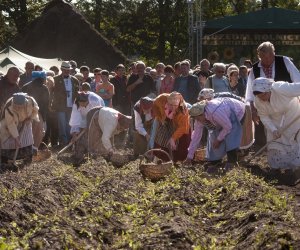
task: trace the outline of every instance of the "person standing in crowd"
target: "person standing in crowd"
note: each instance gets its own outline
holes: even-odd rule
[[[59,75],[54,77],[54,84],[52,98],[50,102],[51,109],[57,113],[58,124],[59,134],[59,141],[61,146],[68,144],[71,138],[70,133],[70,129],[69,122],[71,114],[73,104],[79,89],[79,82],[75,77],[70,75],[71,67],[68,61],[63,61],[61,65],[61,69],[62,73]]]
[[[159,95],[160,93],[162,79],[164,78],[164,73],[165,65],[161,62],[157,64],[155,68],[156,72],[156,95]]]
[[[178,62],[174,64],[174,77],[175,79],[181,75],[181,62]]]
[[[145,62],[139,61],[136,64],[136,68],[137,74],[133,74],[129,77],[126,91],[130,93],[132,106],[133,107],[136,102],[141,98],[150,94],[151,93],[155,93],[155,87],[153,79],[149,75],[145,74],[145,69],[146,67],[144,63]]]
[[[96,89],[98,85],[99,86],[100,85],[102,81],[101,77],[101,73],[102,69],[100,68],[95,68],[93,71],[94,75],[94,78],[90,84],[91,88],[91,91],[95,93],[96,93]]]
[[[203,89],[205,86],[208,76],[209,76],[207,72],[200,70],[198,70],[194,72],[194,76],[195,74],[198,78],[199,83],[200,85],[200,89]]]
[[[4,111],[4,115],[0,122],[1,153],[1,159],[2,163],[6,163],[10,160],[14,159],[15,154],[17,159],[24,159],[25,164],[31,163],[32,159],[33,150],[32,149],[33,141],[32,124],[32,120],[39,121],[38,112],[39,108],[34,98],[29,96],[25,93],[20,92],[18,93],[14,93],[11,98],[8,99],[5,105]]]
[[[96,92],[104,101],[106,107],[111,107],[112,109],[112,98],[115,93],[114,90],[114,86],[113,84],[109,82],[109,73],[107,70],[103,70],[101,71],[101,75],[102,83],[99,85],[97,85]]]
[[[84,135],[79,138],[77,137],[82,130],[87,129],[87,115],[89,111],[93,108],[102,106],[103,102],[102,98],[92,92],[86,92],[82,91],[77,93],[78,94],[73,105],[69,124],[71,128],[70,132],[72,137],[71,141],[74,141],[75,145],[75,149],[73,158],[74,160],[74,165],[77,166],[83,161],[85,155],[88,151],[88,132],[85,132]]]
[[[150,148],[159,148],[166,151],[171,153],[174,162],[178,161],[182,161],[186,158],[188,150],[187,149],[190,142],[190,127],[188,110],[185,102],[181,94],[177,92],[173,92],[169,94],[165,93],[160,95],[154,100],[153,108],[154,122],[149,145],[150,145]],[[158,153],[156,155],[164,160],[168,160],[164,154]]]
[[[115,70],[116,74],[116,76],[110,79],[110,81],[114,86],[115,93],[112,100],[113,104],[113,107],[121,113],[126,115],[130,115],[130,101],[128,92],[126,91],[127,85],[127,78],[125,74],[125,66],[122,64],[117,65],[117,66]]]
[[[248,77],[248,69],[245,65],[241,65],[239,68],[239,77],[238,81],[243,84],[244,88],[246,89]]]
[[[69,62],[71,66],[71,69],[70,74],[74,76],[74,75],[78,73],[77,66],[77,62],[73,60],[70,60]]]
[[[34,65],[32,62],[28,61],[27,63],[26,61],[25,67],[25,71],[24,73],[20,75],[19,84],[19,86],[21,89],[23,85],[31,81],[32,81],[32,71],[33,71],[35,66]]]
[[[228,92],[230,91],[229,87],[229,83],[227,78],[225,75],[226,65],[222,63],[214,63],[213,68],[213,70],[214,74],[208,77],[205,86],[205,88],[213,88],[215,93],[222,92]]]
[[[3,108],[6,102],[14,93],[19,92],[18,80],[19,76],[20,73],[18,68],[14,66],[12,67],[10,67],[7,72],[0,80],[0,114],[2,114]]]
[[[185,101],[191,104],[197,102],[197,98],[200,91],[200,86],[198,80],[199,79],[195,76],[190,74],[190,63],[187,61],[182,61],[181,64],[181,73],[180,77],[175,78],[174,89],[174,91],[178,92],[181,94]]]
[[[154,100],[148,97],[143,97],[134,105],[133,110],[134,108],[135,126],[134,140],[133,143],[134,155],[137,156],[145,153],[147,149],[149,144],[151,128],[153,119],[153,114],[152,109]]]
[[[164,73],[165,75],[163,79],[162,78],[161,86],[159,94],[166,93],[170,93],[172,92],[174,88],[174,84],[175,80],[173,76],[174,74],[174,70],[172,66],[171,65],[167,65],[164,69]]]
[[[268,143],[268,153],[267,151],[268,162],[271,168],[300,168],[300,107],[299,103],[300,87],[300,83],[291,83],[280,81],[276,82],[272,79],[268,78],[260,77],[254,80],[252,88],[255,97],[254,104],[257,110],[259,116],[267,131],[267,141],[272,143]]]
[[[267,41],[262,43],[258,46],[257,50],[259,61],[253,64],[253,66],[249,73],[246,90],[245,98],[247,102],[250,102],[252,114],[252,118],[255,124],[255,137],[257,145],[263,145],[266,143],[266,139],[263,126],[260,121],[257,111],[253,104],[254,99],[253,90],[253,80],[259,77],[264,77],[272,79],[276,81],[296,82],[300,82],[300,74],[298,70],[293,63],[288,57],[275,55],[275,50],[274,46],[271,42]]]
[[[49,70],[54,72],[55,75],[58,75],[59,73],[59,68],[56,66],[51,66]]]
[[[229,80],[229,88],[230,92],[238,96],[243,97],[245,96],[245,87],[242,82],[239,82],[238,79],[238,70],[234,69],[235,70],[231,70],[228,76]]]
[[[210,63],[208,59],[205,58],[201,60],[200,63],[200,69],[203,73],[204,72],[209,76],[213,74],[213,73],[210,69]]]
[[[245,112],[245,104],[242,102],[232,98],[217,98],[209,101],[202,101],[195,104],[190,108],[189,113],[195,120],[194,128],[187,158],[187,162],[190,162],[193,157],[202,136],[202,132],[204,127],[208,128],[209,133],[208,137],[206,157],[211,164],[209,171],[214,171],[216,164],[222,161],[223,157],[227,154],[228,163],[225,165],[225,169],[229,170],[237,164],[237,151],[240,146],[242,135],[242,125],[241,125]]]
[[[45,134],[47,115],[48,115],[49,99],[49,92],[47,86],[45,85],[46,77],[46,72],[42,71],[33,71],[32,74],[32,82],[30,82],[26,84],[22,87],[22,92],[26,93],[35,99],[39,107],[39,113],[38,111],[39,120],[38,122],[33,120],[32,127],[34,143],[33,147],[34,153],[38,153],[37,152]]]
[[[83,76],[83,81],[81,82],[86,82],[90,83],[92,82],[92,78],[89,76],[90,72],[90,68],[87,66],[81,66],[80,68],[80,72]]]

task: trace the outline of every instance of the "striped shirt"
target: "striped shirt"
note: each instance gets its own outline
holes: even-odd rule
[[[243,118],[245,111],[245,104],[242,102],[232,98],[216,98],[208,102],[205,108],[205,115],[206,119],[214,125],[221,130],[217,138],[219,141],[223,141],[226,136],[231,132],[232,126],[231,119],[230,121],[231,112],[234,112],[236,116],[239,121]],[[188,149],[188,159],[192,159],[196,150],[201,139],[204,125],[197,121],[196,120],[193,134],[192,132],[191,142]]]

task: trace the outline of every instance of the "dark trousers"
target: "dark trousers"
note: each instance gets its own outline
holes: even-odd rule
[[[50,138],[51,146],[54,146],[58,144],[58,134],[59,136],[58,129],[58,123],[57,116],[56,112],[51,112],[49,111],[46,121],[46,132],[43,141],[46,144],[48,144]]]

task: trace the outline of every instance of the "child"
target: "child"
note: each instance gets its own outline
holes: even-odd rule
[[[112,109],[112,97],[114,94],[114,86],[113,84],[109,82],[109,73],[107,70],[103,70],[102,69],[101,74],[102,83],[96,86],[96,92],[104,101],[106,107],[111,107]]]

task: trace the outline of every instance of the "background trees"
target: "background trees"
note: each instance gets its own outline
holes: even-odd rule
[[[142,58],[150,63],[154,63],[158,61],[170,62],[174,62],[187,56],[187,46],[188,42],[187,29],[187,5],[186,0],[93,0],[86,1],[77,0],[69,0],[94,26],[98,30],[131,59]],[[41,14],[44,7],[49,1],[43,0],[0,0],[0,9],[1,13],[0,20],[0,47],[8,45],[15,35],[22,32],[29,22]],[[228,15],[234,15],[262,8],[275,7],[279,7],[291,9],[299,9],[299,0],[202,0],[203,12],[203,20],[207,20]]]

